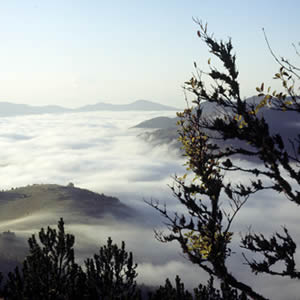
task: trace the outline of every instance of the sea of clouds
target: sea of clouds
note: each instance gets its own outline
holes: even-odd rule
[[[166,229],[163,218],[144,201],[156,200],[167,204],[169,211],[184,211],[173,196],[169,186],[173,184],[172,175],[184,173],[184,159],[177,150],[168,145],[154,146],[137,137],[144,130],[130,128],[142,121],[159,116],[174,116],[174,112],[90,112],[84,113],[52,114],[4,118],[0,118],[0,175],[1,189],[8,189],[38,183],[52,183],[66,185],[72,181],[76,187],[85,188],[96,192],[118,197],[120,201],[135,210],[135,217],[120,219],[109,217],[102,219],[79,217],[75,223],[70,211],[42,211],[23,218],[0,222],[0,232],[7,230],[15,231],[17,235],[27,238],[31,233],[38,232],[42,226],[55,225],[60,217],[64,217],[67,231],[76,235],[76,248],[79,261],[92,256],[106,241],[109,236],[119,245],[123,239],[128,250],[133,251],[135,260],[139,263],[138,272],[138,282],[152,285],[161,285],[167,277],[173,280],[178,273],[188,288],[196,287],[200,283],[206,282],[208,276],[184,257],[177,243],[163,244],[154,239],[153,229]],[[237,251],[230,259],[232,271],[239,279],[255,286],[260,292],[273,299],[293,299],[300,290],[296,282],[263,276],[255,276],[250,273],[237,246],[240,232],[246,232],[252,224],[252,230],[267,233],[281,230],[280,225],[286,225],[295,239],[300,245],[299,228],[299,213],[297,207],[274,193],[262,192],[254,199],[250,199],[237,216],[232,228],[235,233],[233,249]],[[231,178],[237,182],[246,182],[250,179],[244,174]]]

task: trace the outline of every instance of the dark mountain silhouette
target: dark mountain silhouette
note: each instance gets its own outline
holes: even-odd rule
[[[34,106],[22,104],[18,104],[6,102],[0,102],[0,117],[6,117],[24,115],[49,114],[65,113],[74,112],[82,112],[105,111],[168,111],[172,110],[176,111],[176,108],[149,101],[143,100],[139,100],[129,104],[119,104],[121,105],[114,104],[102,103],[102,102],[91,105],[84,106],[74,109],[67,108],[60,106],[55,105],[41,106]]]
[[[293,151],[292,145],[289,140],[297,138],[299,134],[300,122],[299,117],[297,112],[286,111],[284,114],[280,111],[272,109],[268,107],[264,107],[259,110],[258,115],[266,120],[269,125],[270,132],[274,134],[279,133],[282,137],[287,147],[287,151]],[[178,134],[176,124],[178,118],[157,117],[152,119],[147,120],[136,125],[134,128],[139,128],[148,129],[148,130],[138,135],[155,146],[163,144],[169,144],[173,147],[180,148],[181,144],[178,141]],[[224,113],[215,103],[203,102],[203,117],[214,117],[222,115]],[[257,105],[263,98],[255,96],[244,100],[249,104],[253,103]],[[237,141],[226,141],[226,144],[222,141],[217,141],[217,143],[226,146],[231,143],[236,145]]]
[[[177,128],[177,124],[176,124],[179,119],[179,118],[174,116],[174,118],[166,117],[158,117],[147,120],[144,121],[134,126],[133,128],[158,129],[167,129],[167,131],[172,128]],[[219,111],[214,103],[207,102],[203,102],[203,115],[206,116],[211,116],[222,113]]]
[[[146,129],[147,131],[142,132],[139,137],[155,146],[166,144],[170,145],[170,147],[180,150],[181,144],[178,140],[179,135],[178,134],[177,121],[180,119],[177,117],[172,118],[168,117],[156,117],[142,122],[131,128],[137,128]],[[215,103],[203,102],[203,112],[204,116],[212,116],[221,113],[216,107]]]
[[[133,127],[134,128],[138,128],[155,129],[159,129],[176,128],[176,122],[180,119],[177,117],[173,118],[167,117],[156,117],[142,122]]]

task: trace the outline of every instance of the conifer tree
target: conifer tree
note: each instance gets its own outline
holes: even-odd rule
[[[137,276],[136,269],[138,265],[133,262],[133,256],[131,252],[128,253],[125,249],[125,244],[123,241],[120,249],[116,244],[112,244],[112,239],[109,237],[106,245],[100,248],[99,253],[94,255],[94,258],[87,259],[85,263],[87,280],[87,287],[89,299],[113,300],[130,299],[139,299],[139,294],[135,279]]]
[[[208,280],[207,285],[201,284],[196,288],[194,289],[193,293],[185,289],[184,285],[178,275],[176,276],[174,288],[171,283],[167,278],[164,286],[160,286],[153,294],[149,296],[149,300],[158,300],[162,299],[167,300],[247,300],[245,293],[238,293],[238,291],[223,283],[221,285],[219,290],[214,287],[214,281],[212,277]]]
[[[4,296],[3,285],[3,276],[1,272],[0,273],[0,297],[3,297]]]
[[[85,282],[85,274],[82,272],[81,267],[76,264],[74,258],[74,235],[65,234],[63,218],[58,223],[58,231],[49,227],[46,232],[43,227],[39,233],[39,243],[34,234],[29,240],[29,254],[23,262],[23,266],[21,272],[17,267],[14,272],[9,273],[6,288],[7,299],[18,300],[22,299],[39,300],[77,299],[83,299],[84,286]]]
[[[164,286],[160,286],[155,292],[153,295],[150,295],[149,300],[157,300],[161,299],[172,300],[193,300],[193,297],[191,293],[185,289],[184,285],[178,275],[177,274],[175,281],[176,286],[174,288],[172,285],[169,279],[166,279],[165,284]]]
[[[49,227],[46,232],[43,227],[39,233],[39,243],[36,239],[34,234],[29,240],[30,253],[25,259],[21,270],[17,267],[14,272],[9,273],[8,278],[0,295],[6,300],[49,300],[60,299],[69,300],[73,299],[92,300],[162,300],[246,300],[234,289],[222,284],[221,291],[214,288],[212,277],[207,285],[201,285],[192,292],[186,290],[178,275],[176,279],[176,287],[172,286],[171,282],[167,279],[165,285],[158,288],[155,292],[142,296],[141,291],[137,286],[136,279],[137,275],[136,271],[137,265],[133,263],[133,254],[125,250],[125,245],[123,241],[120,249],[109,237],[106,245],[100,248],[99,254],[95,254],[93,258],[85,260],[85,272],[74,261],[74,251],[73,247],[75,239],[74,235],[66,234],[64,230],[64,223],[61,218],[58,224],[58,231]],[[0,275],[0,284],[2,279]]]

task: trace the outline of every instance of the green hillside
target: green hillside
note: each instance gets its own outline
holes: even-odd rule
[[[78,214],[98,217],[107,214],[124,217],[130,215],[130,209],[116,198],[93,192],[88,190],[75,187],[71,184],[67,186],[63,186],[55,184],[35,184],[24,187],[20,187],[5,191],[0,192],[0,217],[1,221],[22,218],[38,213],[60,211],[73,212],[74,214]]]

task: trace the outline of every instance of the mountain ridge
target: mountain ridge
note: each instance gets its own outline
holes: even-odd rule
[[[82,112],[105,111],[177,111],[178,109],[174,107],[166,105],[160,104],[156,102],[145,100],[137,100],[127,104],[113,104],[102,102],[97,102],[99,103],[85,105],[78,108],[67,108],[62,106],[56,105],[35,106],[31,105],[23,104],[12,103],[6,101],[0,102],[0,117],[7,117],[25,115],[51,114],[60,113]]]
[[[166,144],[178,149],[182,146],[178,139],[179,135],[177,126],[174,126],[179,118],[158,117],[146,120],[132,127],[147,130],[139,134],[139,137],[155,146]],[[280,134],[285,144],[288,151],[294,151],[293,146],[290,142],[290,138],[294,139],[298,137],[300,122],[297,112],[289,111],[283,113],[279,110],[272,109],[268,107],[262,107],[256,115],[260,118],[264,118],[269,125],[270,134]],[[227,112],[220,110],[216,103],[207,102],[203,102],[202,106],[203,110],[203,117],[213,118],[218,116],[222,117],[223,113]],[[249,105],[257,105],[262,99],[262,97],[254,96],[244,99]],[[217,142],[221,145],[226,145],[229,141],[219,141]],[[230,141],[237,145],[239,141]],[[228,108],[227,113],[232,113]]]

